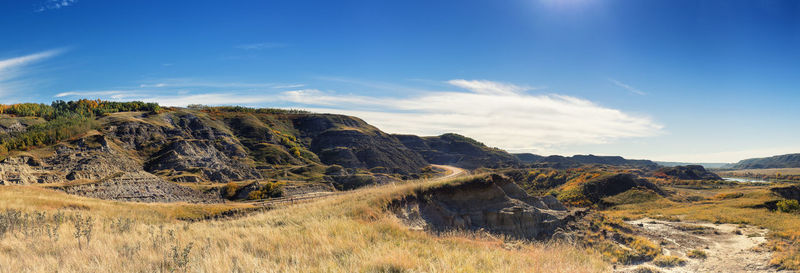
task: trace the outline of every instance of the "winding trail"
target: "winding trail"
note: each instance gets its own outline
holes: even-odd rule
[[[446,175],[438,177],[431,179],[431,181],[439,181],[456,177],[467,175],[469,172],[464,169],[448,165],[439,165],[431,164],[431,166],[436,168],[443,169],[447,172],[448,172]]]

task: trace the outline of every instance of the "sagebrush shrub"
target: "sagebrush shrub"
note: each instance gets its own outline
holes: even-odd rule
[[[776,205],[779,211],[788,213],[792,213],[800,211],[800,203],[796,200],[780,200]]]

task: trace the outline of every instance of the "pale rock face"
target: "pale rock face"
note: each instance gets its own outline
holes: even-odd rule
[[[202,194],[190,188],[168,182],[152,174],[143,171],[127,172],[97,183],[85,184],[61,187],[67,193],[97,198],[124,201],[147,202],[195,202],[208,203],[221,202],[220,197],[209,194]]]
[[[202,176],[211,181],[220,182],[242,180],[260,178],[260,174],[251,167],[231,158],[207,141],[192,141],[180,140],[167,146],[155,155],[153,159],[144,166],[147,171],[156,172],[162,170],[187,171],[198,168],[202,168]]]
[[[0,162],[0,184],[6,185],[17,184],[31,184],[37,182],[37,178],[34,174],[34,170],[27,164],[28,158],[26,157],[11,157]]]
[[[0,133],[11,133],[22,132],[26,130],[26,126],[24,125],[19,122],[15,122],[15,123],[5,126],[0,125]]]

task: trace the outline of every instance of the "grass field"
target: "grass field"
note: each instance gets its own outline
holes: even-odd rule
[[[519,272],[607,272],[609,267],[596,252],[568,245],[520,242],[478,233],[454,233],[441,236],[410,230],[384,208],[387,202],[425,187],[432,187],[446,183],[458,183],[470,177],[428,183],[420,182],[363,189],[313,202],[256,213],[242,218],[191,222],[175,220],[181,218],[201,218],[246,205],[139,204],[105,201],[72,196],[42,188],[21,186],[0,187],[0,225],[3,237],[0,244],[0,272]],[[10,221],[19,224],[3,231]]]

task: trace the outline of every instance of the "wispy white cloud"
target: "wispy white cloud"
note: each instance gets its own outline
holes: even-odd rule
[[[266,42],[268,43],[259,43],[243,44],[235,46],[235,48],[247,50],[262,50],[266,49],[279,48],[286,47],[289,45],[282,43],[272,43]]]
[[[21,56],[3,60],[0,60],[0,72],[4,72],[12,69],[17,68],[39,61],[55,56],[62,53],[64,51],[61,49],[54,49],[40,52],[28,55]]]
[[[53,10],[60,9],[66,7],[71,6],[78,2],[78,0],[47,0],[35,11],[40,12],[47,10]]]
[[[431,90],[425,88],[421,88],[388,82],[378,81],[374,81],[359,79],[345,77],[331,76],[316,77],[319,80],[342,83],[355,86],[364,87],[371,89],[388,91],[394,93],[419,93],[430,92]],[[440,82],[430,81],[425,84],[430,85],[431,83],[438,84],[443,84]]]
[[[59,93],[54,96],[55,98],[70,97],[93,97],[97,96],[112,97],[117,96],[117,98],[122,98],[126,96],[133,96],[129,94],[132,91],[116,90],[108,90],[104,91],[75,91],[63,92]]]
[[[617,80],[610,78],[607,80],[617,86],[627,90],[628,91],[638,95],[646,95],[646,93],[638,89],[627,84],[621,82]]]
[[[31,79],[27,77],[36,71],[36,69],[31,67],[32,65],[58,55],[64,52],[64,49],[53,49],[32,54],[0,60],[0,95],[4,95],[12,92],[23,91],[38,83],[40,79]]]
[[[191,87],[198,88],[233,89],[248,89],[271,88],[277,89],[294,88],[298,88],[304,86],[303,84],[268,83],[231,82],[225,81],[216,81],[202,80],[190,78],[179,78],[175,79],[165,79],[144,83],[139,85],[139,88],[187,88]]]
[[[455,79],[446,82],[452,85],[459,87],[481,94],[512,95],[533,89],[532,87],[520,86],[512,84],[491,81],[483,80],[473,80]]]
[[[288,84],[284,85],[277,85],[272,87],[272,88],[279,89],[288,89],[297,88],[301,88],[305,86],[305,84]]]

